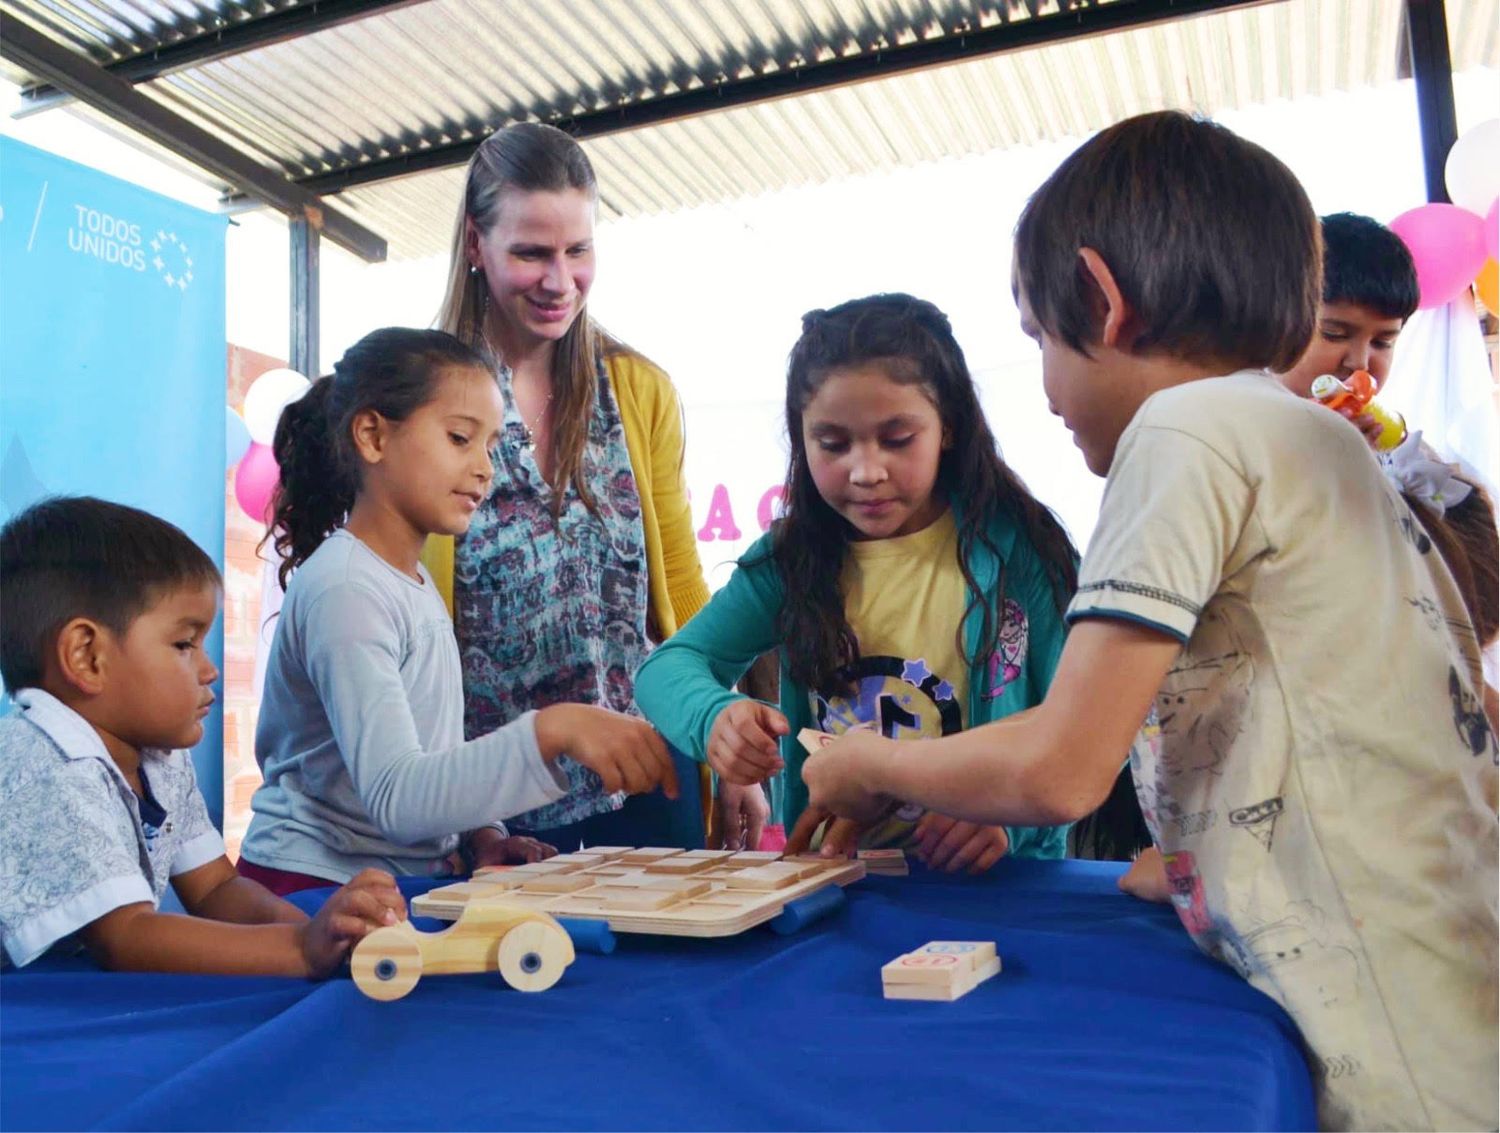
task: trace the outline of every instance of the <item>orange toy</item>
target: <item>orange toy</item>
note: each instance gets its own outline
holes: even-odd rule
[[[1374,447],[1379,451],[1391,451],[1406,438],[1406,424],[1399,414],[1384,409],[1373,400],[1377,387],[1371,374],[1365,370],[1357,370],[1352,373],[1347,383],[1330,374],[1320,375],[1311,385],[1312,396],[1322,404],[1352,419],[1361,415],[1373,416],[1383,427],[1375,440]]]

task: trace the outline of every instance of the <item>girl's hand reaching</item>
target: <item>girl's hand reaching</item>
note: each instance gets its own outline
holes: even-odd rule
[[[988,870],[1005,855],[1009,847],[1008,835],[1003,826],[988,826],[951,818],[929,811],[918,821],[914,833],[917,843],[914,855],[930,869],[951,872],[967,869],[969,873],[977,874]]]
[[[668,798],[676,799],[679,793],[675,770],[664,740],[649,724],[634,718],[592,706],[559,703],[538,711],[535,722],[537,741],[545,760],[552,760],[564,754],[599,774],[606,792],[625,791],[632,794],[646,793],[660,786]]]
[[[757,850],[770,814],[770,808],[764,789],[758,785],[742,786],[720,779],[715,801],[715,840],[719,844],[708,848],[732,850]]]
[[[319,979],[330,975],[356,943],[374,929],[398,923],[407,917],[406,903],[393,877],[384,871],[367,868],[331,895],[314,918],[298,926],[302,954],[310,977]]]
[[[778,737],[787,735],[790,729],[785,717],[780,711],[754,699],[740,699],[721,710],[712,727],[706,753],[708,765],[722,778],[733,784],[745,786],[762,782],[782,769],[783,763],[779,755]]]

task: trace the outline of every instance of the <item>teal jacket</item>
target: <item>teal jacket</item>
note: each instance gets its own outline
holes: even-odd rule
[[[786,590],[770,554],[770,534],[748,549],[728,583],[683,628],[652,652],[635,676],[635,699],[642,712],[675,747],[702,763],[713,724],[724,707],[744,697],[732,687],[759,656],[780,646],[775,628]],[[970,727],[994,721],[1041,703],[1054,674],[1067,632],[1042,562],[1008,517],[994,520],[988,532],[1000,555],[979,544],[969,566],[995,617],[1001,569],[1005,567],[1004,598],[1018,604],[1026,620],[1026,648],[1017,663],[1022,671],[994,694],[996,657],[970,667],[966,723]],[[787,719],[791,733],[780,741],[785,768],[779,811],[788,832],[809,801],[800,771],[806,754],[794,737],[815,722],[808,690],[792,680],[782,651],[779,708]],[[1067,826],[1049,827],[1007,827],[1011,856],[1035,858],[1065,857]],[[983,615],[978,607],[969,611],[965,623],[965,653],[972,658],[978,648]]]

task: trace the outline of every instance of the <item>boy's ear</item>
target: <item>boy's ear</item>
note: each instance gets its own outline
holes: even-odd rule
[[[355,414],[350,423],[351,439],[359,456],[366,462],[372,464],[378,463],[383,459],[385,442],[388,438],[390,429],[389,422],[375,409],[365,409]]]
[[[1081,269],[1094,286],[1100,330],[1100,344],[1106,347],[1128,351],[1136,338],[1133,330],[1134,312],[1124,298],[1111,269],[1097,251],[1083,246],[1078,253]]]
[[[68,622],[58,634],[55,645],[55,657],[61,679],[84,695],[95,696],[103,691],[106,681],[112,637],[106,629],[90,619],[79,617]]]

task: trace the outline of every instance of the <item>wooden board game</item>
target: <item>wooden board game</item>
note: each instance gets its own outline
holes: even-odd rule
[[[865,877],[866,865],[860,860],[803,858],[785,859],[776,853],[615,847],[596,847],[526,865],[480,870],[472,880],[432,890],[410,902],[413,913],[454,921],[471,902],[493,902],[545,912],[555,917],[606,921],[612,931],[700,937],[732,936],[776,917],[786,905],[832,885],[844,886]]]

